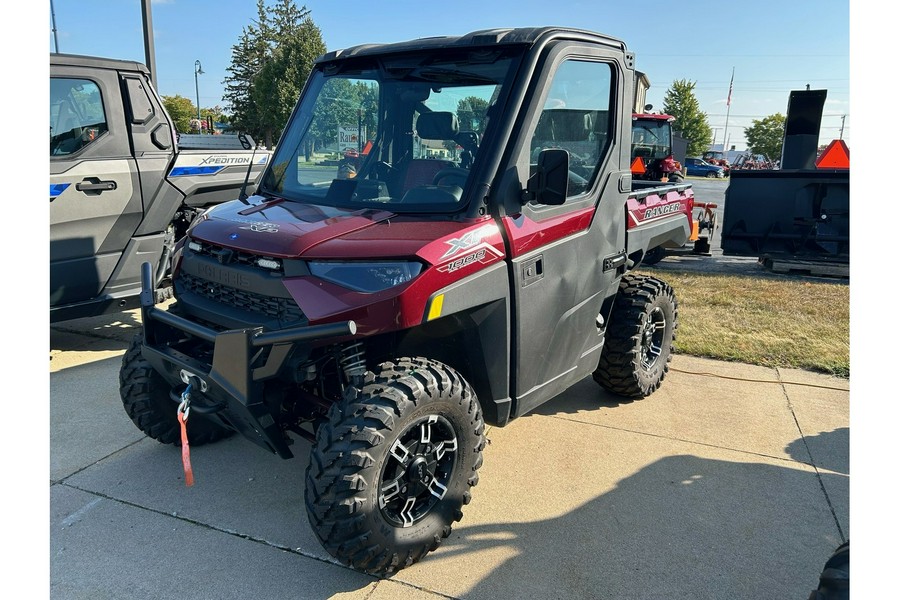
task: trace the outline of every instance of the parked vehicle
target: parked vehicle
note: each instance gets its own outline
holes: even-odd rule
[[[296,437],[312,443],[305,485],[305,506],[311,527],[327,550],[344,564],[383,576],[417,562],[449,535],[479,478],[486,425],[505,426],[588,376],[613,394],[635,399],[653,394],[668,372],[678,312],[673,288],[656,278],[634,273],[649,249],[667,243],[682,245],[691,233],[692,186],[630,179],[631,113],[623,110],[633,98],[633,57],[622,42],[600,34],[557,28],[500,29],[334,51],[319,57],[254,197],[215,206],[196,219],[174,253],[175,302],[163,310],[147,294],[142,304],[142,328],[123,357],[119,386],[125,410],[139,429],[162,443],[208,444],[236,432],[280,458],[291,458]],[[377,90],[377,102],[359,109],[377,111],[377,130],[354,178],[343,179],[300,161],[323,103],[352,102],[361,88]],[[483,136],[460,130],[457,107],[475,97],[488,105]],[[472,166],[427,157],[424,140],[436,146],[464,140],[471,150]],[[153,289],[153,268],[144,266],[145,289]]]
[[[211,205],[237,198],[249,173],[248,193],[253,191],[256,179],[271,155],[270,151],[249,151],[252,141],[245,141],[246,149],[235,145],[236,136],[192,136],[195,148],[199,137],[209,139],[208,149],[180,150],[173,125],[151,83],[147,69],[137,62],[50,53],[50,316],[51,322],[136,308],[141,287],[141,264],[149,259],[153,272],[154,293],[161,298],[171,294],[170,260],[176,240],[183,236],[191,220]]]
[[[685,171],[688,176],[694,176],[712,178],[723,178],[725,175],[725,170],[722,166],[713,165],[700,158],[692,158],[690,157],[685,159]]]

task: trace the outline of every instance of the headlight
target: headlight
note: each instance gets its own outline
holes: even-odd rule
[[[422,264],[415,262],[310,262],[309,267],[311,274],[325,280],[357,291],[369,293],[381,291],[408,282],[418,275],[422,269]]]

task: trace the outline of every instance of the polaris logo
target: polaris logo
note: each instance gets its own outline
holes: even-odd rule
[[[250,288],[250,282],[248,277],[242,274],[227,270],[208,264],[199,264],[197,267],[198,274],[207,280],[233,287],[246,288]]]
[[[681,203],[675,203],[672,204],[646,209],[644,213],[644,219],[648,219],[675,213],[681,212]]]
[[[248,164],[251,160],[247,157],[238,157],[216,156],[205,157],[201,162],[200,165],[219,165],[242,164]]]

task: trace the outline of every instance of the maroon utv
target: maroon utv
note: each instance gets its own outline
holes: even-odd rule
[[[621,41],[591,32],[552,28],[503,29],[335,51],[319,58],[254,195],[216,206],[198,217],[176,249],[173,266],[175,303],[156,307],[149,291],[142,302],[143,329],[124,356],[120,377],[122,401],[135,425],[160,442],[180,445],[183,430],[190,445],[209,443],[236,432],[281,458],[309,454],[304,497],[310,524],[326,549],[344,564],[382,576],[417,562],[449,535],[479,478],[486,425],[504,426],[590,375],[608,392],[639,399],[655,391],[668,371],[677,319],[674,291],[659,279],[634,273],[650,247],[684,244],[691,232],[691,185],[632,181],[630,166],[634,58]],[[354,169],[338,169],[344,132],[356,130],[357,162]]]

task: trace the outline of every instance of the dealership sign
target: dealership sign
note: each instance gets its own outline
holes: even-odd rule
[[[357,126],[348,127],[342,126],[338,128],[338,145],[339,151],[342,151],[350,149],[359,149],[363,146],[360,140],[360,133],[363,140],[365,140],[366,130],[364,126],[361,129]]]

